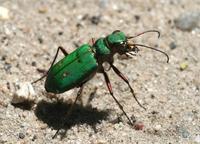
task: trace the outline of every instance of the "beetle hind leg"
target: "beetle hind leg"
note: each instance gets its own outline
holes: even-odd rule
[[[67,51],[62,47],[60,45],[57,49],[56,55],[54,57],[53,62],[52,62],[50,67],[46,73],[46,74],[43,75],[43,76],[36,80],[31,83],[32,84],[36,83],[41,80],[47,76],[49,71],[53,65],[54,64],[59,52],[60,49],[64,55],[67,56],[68,55]]]

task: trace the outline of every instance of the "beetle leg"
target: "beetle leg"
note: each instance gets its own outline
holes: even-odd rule
[[[56,54],[50,67],[46,75],[47,75],[49,71],[54,64],[59,52],[60,49],[64,55],[67,56],[68,54],[64,48],[60,46],[59,46],[57,50]]]
[[[145,111],[146,109],[146,108],[140,104],[140,103],[134,93],[134,91],[130,84],[128,80],[113,64],[109,64],[111,65],[111,67],[118,76],[126,82],[129,87],[134,98],[140,107],[142,107]]]
[[[133,123],[124,110],[123,107],[118,101],[115,97],[113,93],[111,84],[108,76],[106,72],[103,70],[103,72],[102,72],[104,76],[106,83],[107,86],[111,96],[112,96],[115,101],[119,107],[122,111],[123,113],[126,117],[132,126],[135,125]]]
[[[86,106],[90,106],[90,102],[94,99],[97,89],[97,87],[95,87],[94,91],[91,93],[87,101]]]
[[[68,54],[66,50],[61,46],[59,46],[58,49],[60,49],[65,56],[69,55]]]
[[[76,104],[77,100],[81,97],[84,86],[83,83],[80,87],[80,88],[75,99],[73,103],[70,107],[66,115],[66,118],[70,118],[68,117],[70,116],[75,104]],[[61,126],[56,132],[52,138],[55,138],[58,133],[59,132],[61,128],[65,126],[66,122],[62,123]],[[66,119],[64,120],[66,121]]]
[[[50,67],[46,74],[45,74],[40,78],[31,83],[32,84],[36,83],[41,80],[47,76],[49,71],[55,62],[56,59],[58,55],[59,50],[61,50],[64,55],[67,56],[68,54],[64,48],[60,46],[59,46],[57,50],[56,54],[53,60],[53,62],[52,62]]]
[[[81,106],[83,106],[82,93],[84,84],[83,83],[80,87],[80,89],[79,89],[77,94],[77,98],[76,102],[79,101]]]
[[[88,45],[94,45],[96,40],[95,38],[91,38],[88,43],[90,44]]]

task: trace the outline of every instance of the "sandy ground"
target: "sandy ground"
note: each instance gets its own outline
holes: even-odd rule
[[[200,28],[195,26],[186,31],[176,26],[174,21],[186,12],[198,12],[200,5],[200,0],[148,0],[144,1],[138,0],[75,0],[0,0],[0,6],[6,8],[9,12],[7,16],[1,18],[0,23],[0,143],[72,143],[81,144],[92,143],[90,144],[122,143],[126,144],[131,143],[145,144],[150,143],[170,144],[175,143],[200,143],[200,48]],[[103,76],[98,74],[85,86],[82,99],[83,103],[77,103],[73,112],[67,123],[53,140],[52,137],[61,125],[61,121],[64,119],[71,102],[75,97],[77,90],[59,95],[55,98],[51,98],[45,91],[44,86],[44,80],[34,85],[36,96],[35,104],[31,107],[24,105],[15,105],[11,104],[13,94],[15,91],[14,84],[25,82],[32,82],[42,75],[41,70],[47,70],[50,65],[58,46],[62,46],[70,53],[83,43],[87,43],[91,37],[99,38],[106,35],[117,29],[121,30],[129,35],[134,35],[143,31],[151,29],[158,29],[161,33],[161,38],[157,40],[157,35],[152,33],[144,35],[135,39],[139,43],[158,47],[169,54],[170,62],[166,64],[166,57],[160,53],[142,48],[137,57],[130,59],[120,56],[115,55],[115,64],[128,78],[136,93],[139,100],[147,109],[146,111],[139,107],[132,97],[127,85],[116,76],[112,70],[108,72],[113,86],[113,90],[115,95],[123,106],[128,115],[133,118],[133,114],[136,121],[145,127],[141,130],[137,130],[130,126],[120,110],[110,95],[105,84]]]

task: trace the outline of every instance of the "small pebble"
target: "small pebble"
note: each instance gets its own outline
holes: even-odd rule
[[[4,35],[1,39],[2,44],[3,43],[6,43],[8,40],[9,39],[5,36]]]
[[[114,4],[112,5],[112,9],[118,11],[119,9],[118,5]]]
[[[25,137],[24,133],[19,133],[19,137],[20,139],[24,139]]]
[[[143,130],[144,128],[144,124],[141,122],[136,122],[134,126],[134,129],[137,130]]]
[[[97,140],[96,144],[104,144],[109,143],[105,140]]]
[[[101,20],[101,16],[92,16],[90,19],[91,23],[95,25],[98,25]]]
[[[194,140],[195,142],[200,143],[200,135],[197,135]]]
[[[155,128],[156,131],[158,131],[163,127],[160,125],[156,125]]]
[[[59,37],[60,36],[64,34],[63,33],[65,32],[62,31],[58,32]]]
[[[181,137],[182,136],[183,138],[187,138],[191,135],[190,134],[186,128],[182,126],[178,126],[180,127],[177,127],[177,131]]]
[[[7,57],[7,55],[3,55],[1,58],[2,61],[5,61]]]
[[[32,139],[32,141],[34,141],[38,138],[37,137],[35,134]]]
[[[40,37],[38,37],[38,40],[41,45],[43,43],[43,39]]]
[[[182,14],[178,17],[178,18],[174,20],[175,26],[183,31],[190,31],[200,26],[200,12],[187,12]]]
[[[8,9],[4,7],[0,6],[0,20],[8,20],[10,17],[9,13],[9,9]]]
[[[160,112],[156,111],[152,111],[151,113],[154,115],[158,114]]]
[[[5,62],[4,66],[4,70],[7,72],[10,72],[10,70],[12,67],[13,66],[9,63]]]
[[[171,42],[169,45],[170,49],[172,49],[172,50],[176,48],[177,46],[175,42]]]
[[[108,0],[99,0],[99,6],[102,8],[106,8],[108,5]]]
[[[135,15],[134,17],[137,23],[140,19],[140,16],[139,15]]]
[[[31,64],[32,66],[36,66],[36,62],[34,60]]]
[[[4,143],[3,144],[8,142],[9,138],[9,136],[7,135],[2,135],[0,141],[0,143]]]
[[[154,99],[156,97],[154,96],[156,95],[152,94],[150,95],[151,99]]]
[[[22,82],[24,83],[16,84],[15,83],[15,88],[17,89],[15,93],[13,94],[13,98],[11,102],[12,103],[14,104],[21,103],[29,101],[30,103],[31,101],[34,102],[35,100],[35,96],[36,94],[31,84],[32,83],[26,82]]]
[[[80,28],[84,26],[84,24],[83,23],[79,23],[79,21],[76,25],[77,28]]]
[[[136,118],[133,114],[131,117],[132,122],[135,123],[136,122]]]
[[[180,69],[181,71],[185,70],[188,66],[189,65],[185,62],[182,62],[180,65]]]
[[[38,12],[42,14],[46,13],[47,11],[48,13],[48,8],[45,6],[41,6],[40,8],[39,6]]]

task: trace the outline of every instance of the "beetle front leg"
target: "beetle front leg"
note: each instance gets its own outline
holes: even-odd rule
[[[130,84],[128,80],[113,64],[111,64],[110,63],[111,67],[118,76],[126,82],[130,89],[134,99],[135,99],[139,106],[143,108],[145,111],[146,109],[146,108],[140,104],[140,103],[135,95],[134,91]]]
[[[49,71],[55,62],[56,59],[58,55],[59,50],[61,50],[64,55],[66,56],[69,54],[67,52],[63,47],[59,46],[56,53],[55,58],[54,56],[53,62],[52,62],[50,67],[46,73],[47,74],[45,74],[40,78],[31,83],[32,84],[36,83],[41,80],[47,76]]]
[[[96,40],[95,38],[91,38],[88,43],[90,44],[88,45],[94,45]]]
[[[133,123],[124,110],[123,107],[118,101],[115,97],[113,93],[111,84],[108,76],[106,72],[103,70],[103,72],[102,72],[104,76],[106,83],[107,86],[111,96],[112,96],[115,101],[119,107],[122,111],[123,113],[126,117],[132,126],[135,125]]]

